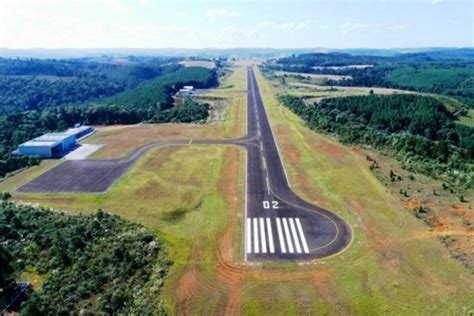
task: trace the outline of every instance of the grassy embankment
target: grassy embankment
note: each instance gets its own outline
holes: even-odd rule
[[[253,287],[242,298],[244,310],[252,311],[265,306],[258,299],[264,291],[266,297],[280,297],[280,292],[287,295],[280,304],[293,308],[294,312],[326,311],[330,312],[373,313],[461,313],[474,308],[474,278],[463,266],[450,257],[445,247],[438,241],[435,233],[431,234],[427,227],[406,211],[398,199],[388,193],[386,189],[369,170],[369,162],[358,152],[306,128],[302,121],[285,108],[279,105],[274,96],[276,90],[257,72],[263,98],[284,157],[284,163],[294,190],[306,199],[336,212],[349,222],[354,232],[354,242],[343,254],[319,261],[316,266],[308,269],[307,276],[303,273],[299,282],[294,278],[284,281],[272,281]],[[315,273],[318,277],[310,278]]]

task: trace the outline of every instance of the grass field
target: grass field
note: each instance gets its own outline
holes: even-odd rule
[[[474,109],[469,109],[467,115],[459,117],[459,119],[458,123],[464,125],[472,127],[474,127]]]
[[[126,219],[143,224],[166,239],[170,256],[174,263],[164,288],[163,293],[172,313],[184,313],[190,307],[194,311],[208,309],[219,310],[225,305],[226,299],[225,287],[219,292],[221,284],[218,268],[225,271],[226,266],[219,267],[216,263],[224,256],[240,261],[242,245],[238,242],[234,242],[234,232],[238,235],[242,219],[236,214],[243,209],[243,152],[235,147],[190,145],[165,147],[149,151],[107,194],[42,194],[14,195],[15,200],[44,205],[74,213],[92,211],[99,208],[115,213]]]
[[[244,153],[242,149],[230,146],[187,145],[163,147],[152,150],[142,157],[118,183],[105,194],[14,194],[15,200],[31,203],[37,203],[75,213],[92,211],[101,208],[119,215],[126,219],[143,224],[164,238],[168,245],[169,254],[174,263],[164,288],[163,294],[171,313],[188,314],[192,311],[225,310],[227,306],[237,306],[240,280],[234,277],[231,262],[242,262],[243,246],[240,237],[242,229]],[[101,132],[88,139],[87,142],[107,143],[106,149],[95,158],[107,158],[118,157],[138,146],[155,140],[190,137],[228,138],[242,136],[245,130],[246,80],[246,68],[237,65],[225,80],[231,88],[209,90],[208,95],[226,97],[229,103],[227,113],[223,121],[204,125],[187,125],[181,124],[147,125],[111,128],[102,128]],[[0,184],[0,190],[13,191],[19,186],[60,161],[49,161],[38,167],[31,168]]]
[[[435,233],[431,233],[426,226],[405,210],[399,199],[391,195],[369,170],[369,164],[363,155],[354,150],[307,129],[299,118],[277,103],[274,97],[275,89],[258,73],[258,78],[262,95],[280,146],[293,189],[304,198],[335,211],[350,223],[354,231],[354,241],[351,247],[341,255],[321,261],[305,276],[310,280],[311,273],[321,276],[310,282],[303,277],[299,287],[295,287],[294,280],[262,285],[268,297],[287,291],[288,301],[298,302],[289,305],[298,312],[327,311],[334,313],[387,314],[409,313],[414,314],[462,314],[474,308],[474,277],[459,263],[450,257],[444,245],[439,242]],[[244,304],[259,306],[251,295],[245,295]],[[258,293],[260,288],[254,288],[254,294]]]
[[[307,78],[315,79],[336,80],[349,79],[352,77],[350,76],[335,75],[323,74],[318,74],[300,73],[294,72],[276,71],[275,74],[277,76],[286,76],[290,77],[301,76]]]
[[[276,90],[257,72],[261,93],[280,146],[293,189],[304,198],[338,213],[351,224],[354,231],[354,243],[340,255],[306,264],[293,263],[277,264],[249,264],[242,261],[243,245],[243,192],[245,160],[243,151],[234,147],[189,145],[158,148],[148,152],[107,194],[14,195],[14,199],[66,209],[71,212],[88,212],[100,207],[130,220],[144,224],[166,240],[171,259],[175,262],[165,283],[163,294],[171,314],[280,315],[309,314],[465,314],[474,308],[474,276],[449,256],[446,249],[421,221],[405,211],[399,200],[390,194],[369,169],[369,162],[358,152],[307,129],[299,119],[277,103],[274,95]],[[217,123],[214,132],[228,131],[228,135],[244,133],[245,67],[238,67],[227,79],[228,88],[209,91],[210,95],[223,96],[234,95],[229,113],[223,122]],[[157,137],[168,137],[163,130],[149,130],[151,126],[113,129],[93,137],[98,142],[108,142],[107,150],[101,152],[101,157],[118,157],[133,148],[133,142],[123,144],[129,136],[137,142],[147,142]],[[13,188],[36,172],[33,168],[0,184],[0,190]],[[206,128],[192,125],[187,132],[177,126],[174,137],[183,137],[181,133],[198,133],[193,128]],[[214,137],[210,131],[203,134]]]

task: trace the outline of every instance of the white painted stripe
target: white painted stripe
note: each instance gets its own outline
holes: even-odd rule
[[[251,241],[251,218],[247,218],[246,233],[246,253],[250,253],[252,252]]]
[[[251,224],[251,219],[247,217],[248,215],[248,207],[247,203],[248,191],[248,172],[247,174],[248,166],[247,164],[248,160],[248,154],[246,151],[245,156],[245,195],[244,208],[245,218],[247,218],[248,228],[249,232],[248,233],[251,237],[251,227],[250,222]],[[248,242],[248,248],[251,253],[251,239],[249,239]],[[245,254],[245,261],[247,261],[247,251]],[[247,134],[248,132],[248,125],[247,127]]]
[[[254,240],[254,253],[259,253],[259,243],[258,226],[258,220],[257,218],[253,218]]]
[[[285,234],[288,245],[288,248],[290,253],[294,253],[294,250],[290,235],[288,227],[287,220],[286,218],[282,218]]]
[[[301,253],[302,252],[298,237],[295,227],[294,220],[293,218],[289,218],[289,222],[292,234],[296,249],[297,253]]]
[[[260,224],[260,233],[261,239],[262,253],[267,253],[266,238],[265,230],[264,225],[265,227],[264,218],[260,218],[259,220]]]
[[[277,227],[278,237],[279,235],[279,240],[281,251],[282,253],[286,253],[286,247],[284,241],[281,225],[281,221],[280,218],[276,218]]]
[[[305,253],[309,253],[309,250],[306,239],[304,235],[301,223],[299,218],[296,218],[295,221],[296,221],[296,225],[298,229],[299,234],[303,247]]]
[[[271,222],[270,218],[266,218],[267,228],[268,238],[270,253],[274,253],[275,251],[274,246],[273,235],[272,231]]]
[[[267,192],[269,196],[271,195],[270,190],[270,188],[268,176],[267,174],[266,179]]]

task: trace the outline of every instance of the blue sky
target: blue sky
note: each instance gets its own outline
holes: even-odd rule
[[[314,47],[345,48],[367,47],[372,48],[429,47],[438,46],[474,46],[474,1],[431,0],[397,1],[382,0],[342,1],[262,0],[244,1],[133,0],[44,0],[38,1],[0,0],[0,47],[23,48],[179,48],[273,47],[278,48]]]

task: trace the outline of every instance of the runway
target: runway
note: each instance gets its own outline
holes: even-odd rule
[[[72,160],[66,161],[51,169],[17,189],[17,193],[103,193],[119,180],[142,155],[152,148],[160,146],[175,146],[217,144],[242,146],[247,150],[245,224],[245,257],[246,261],[287,260],[310,260],[329,256],[340,252],[350,244],[353,235],[348,224],[336,214],[302,200],[291,190],[276,142],[264,106],[253,70],[250,66],[247,71],[247,136],[239,139],[221,140],[179,140],[154,142],[138,148],[124,158],[111,160]]]
[[[245,230],[246,257],[248,261],[275,260],[305,260],[325,257],[336,253],[347,247],[351,240],[351,230],[347,223],[335,214],[329,211],[313,205],[301,199],[291,190],[275,139],[267,116],[253,70],[248,68],[248,135],[250,139],[245,142],[248,154],[247,165],[247,198]]]

